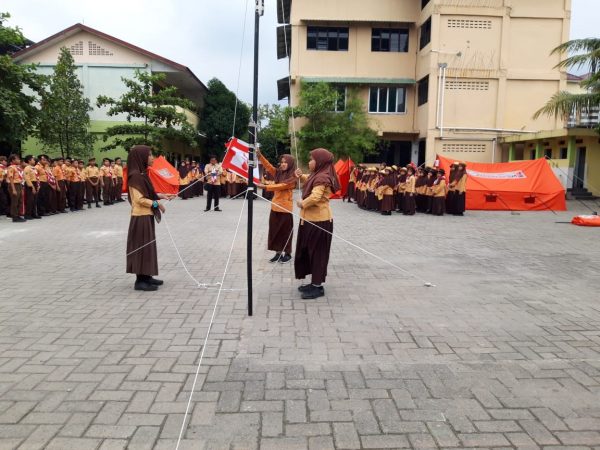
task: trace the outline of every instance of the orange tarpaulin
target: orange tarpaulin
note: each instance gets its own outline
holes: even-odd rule
[[[565,189],[544,158],[535,160],[504,163],[481,163],[467,162],[468,179],[467,184],[466,209],[473,210],[548,211],[566,211]],[[454,160],[438,156],[442,168],[449,174],[449,169]]]
[[[571,223],[575,225],[581,226],[592,227],[600,227],[600,216],[594,215],[580,215],[582,216],[577,216],[573,218]]]
[[[348,187],[351,171],[355,165],[353,161],[349,158],[346,160],[338,160],[334,167],[336,172],[337,173],[341,188],[339,191],[331,195],[330,199],[340,199],[345,197],[347,193]]]
[[[148,174],[154,188],[157,193],[177,194],[179,190],[179,175],[177,171],[164,157],[161,156],[154,159],[153,166],[148,169]],[[123,193],[127,192],[127,168],[125,168],[124,172]]]

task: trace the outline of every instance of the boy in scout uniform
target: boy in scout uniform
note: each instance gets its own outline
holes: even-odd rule
[[[114,200],[117,202],[125,202],[122,198],[123,180],[123,174],[122,159],[118,156],[115,160],[115,164],[113,170],[114,174],[116,178],[116,182],[114,192]]]
[[[21,161],[18,155],[12,154],[9,158],[9,166],[7,170],[7,182],[9,186],[9,191],[11,198],[11,215],[13,222],[25,222],[24,216],[23,191],[23,186],[24,182],[23,169],[21,166]]]
[[[78,168],[79,181],[76,200],[77,210],[83,210],[84,203],[85,197],[85,186],[86,182],[85,165],[83,160],[77,160],[77,170]]]
[[[35,158],[31,155],[27,155],[23,160],[25,164],[23,171],[23,176],[25,184],[25,214],[24,218],[27,220],[38,219],[42,218],[38,215],[37,206],[37,200],[39,189],[38,177]]]
[[[86,182],[86,196],[88,207],[88,209],[92,208],[92,203],[95,203],[97,208],[102,208],[99,204],[100,175],[100,169],[97,167],[95,158],[89,158],[88,166],[85,170]]]
[[[0,215],[4,215],[9,216],[9,198],[6,179],[7,177],[8,162],[6,156],[0,156]]]
[[[110,160],[107,158],[103,158],[103,165],[100,169],[100,175],[102,182],[102,191],[103,201],[105,206],[113,204],[111,199],[112,191],[112,182],[113,184],[112,170],[110,166]]]
[[[46,155],[39,155],[37,163],[35,166],[39,182],[39,189],[37,195],[37,210],[40,216],[45,216],[49,215],[50,210],[49,199],[49,188],[48,181],[44,166],[44,162],[48,160]]]
[[[60,157],[54,160],[53,174],[56,180],[57,184],[57,208],[59,213],[66,213],[67,188],[64,170],[64,159]]]

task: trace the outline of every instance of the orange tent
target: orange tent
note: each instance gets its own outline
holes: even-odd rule
[[[338,160],[334,167],[339,179],[341,188],[339,191],[331,195],[330,199],[339,199],[344,198],[347,193],[348,187],[351,171],[355,166],[354,162],[349,158],[346,160]]]
[[[577,216],[573,218],[571,223],[575,225],[581,226],[592,227],[600,227],[600,216],[596,215],[580,215],[582,216]]]
[[[179,183],[180,179],[178,171],[163,157],[156,157],[153,164],[148,170],[148,174],[154,188],[157,193],[177,194],[179,190]],[[124,175],[123,192],[127,192],[127,167],[124,170]]]
[[[483,210],[542,211],[546,210],[561,211],[566,211],[565,189],[544,158],[535,160],[504,163],[481,163],[467,162],[468,179],[467,183],[466,206],[467,210]],[[453,160],[438,156],[441,167],[448,173]]]

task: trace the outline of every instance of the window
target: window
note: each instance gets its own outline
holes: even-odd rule
[[[341,112],[345,111],[346,105],[346,87],[344,86],[339,86],[339,85],[333,87],[337,94],[337,98],[334,107],[333,111],[337,112]]]
[[[372,31],[372,52],[408,52],[408,37],[409,39],[408,29],[388,29],[374,28]]]
[[[424,9],[426,7],[430,0],[421,0],[421,9]]]
[[[428,101],[429,79],[429,75],[418,81],[418,106],[420,106],[427,103]]]
[[[560,159],[568,159],[568,149],[566,148],[561,148],[560,151]]]
[[[406,89],[403,87],[373,87],[370,89],[369,110],[370,113],[406,113]]]
[[[425,22],[424,22],[420,29],[420,49],[422,49],[430,43],[431,39],[431,17]]]
[[[307,50],[332,51],[348,51],[349,28],[345,27],[321,27],[309,26],[307,32]]]
[[[552,159],[552,149],[546,149],[545,148],[544,153],[545,158]]]

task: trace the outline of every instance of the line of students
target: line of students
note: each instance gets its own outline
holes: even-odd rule
[[[101,207],[99,203],[102,197],[104,205],[111,205],[122,201],[121,193],[123,186],[123,168],[120,157],[113,160],[105,158],[101,167],[96,166],[95,158],[90,158],[86,167],[83,160],[59,157],[52,159],[45,155],[40,155],[36,158],[29,154],[22,159],[15,153],[7,158],[0,155],[0,215],[6,215],[18,223],[67,212],[67,208],[72,212],[83,210],[85,201],[89,210],[94,202],[97,208]]]
[[[445,170],[431,167],[417,168],[413,165],[406,167],[399,168],[395,166],[378,168],[359,165],[351,171],[347,197],[349,203],[356,202],[359,208],[372,211],[377,211],[384,215],[391,215],[393,211],[407,215],[413,215],[418,212],[440,216],[446,213],[459,216],[464,215],[465,207],[467,175],[466,164],[462,162],[454,162],[451,166],[449,175],[447,180]]]

